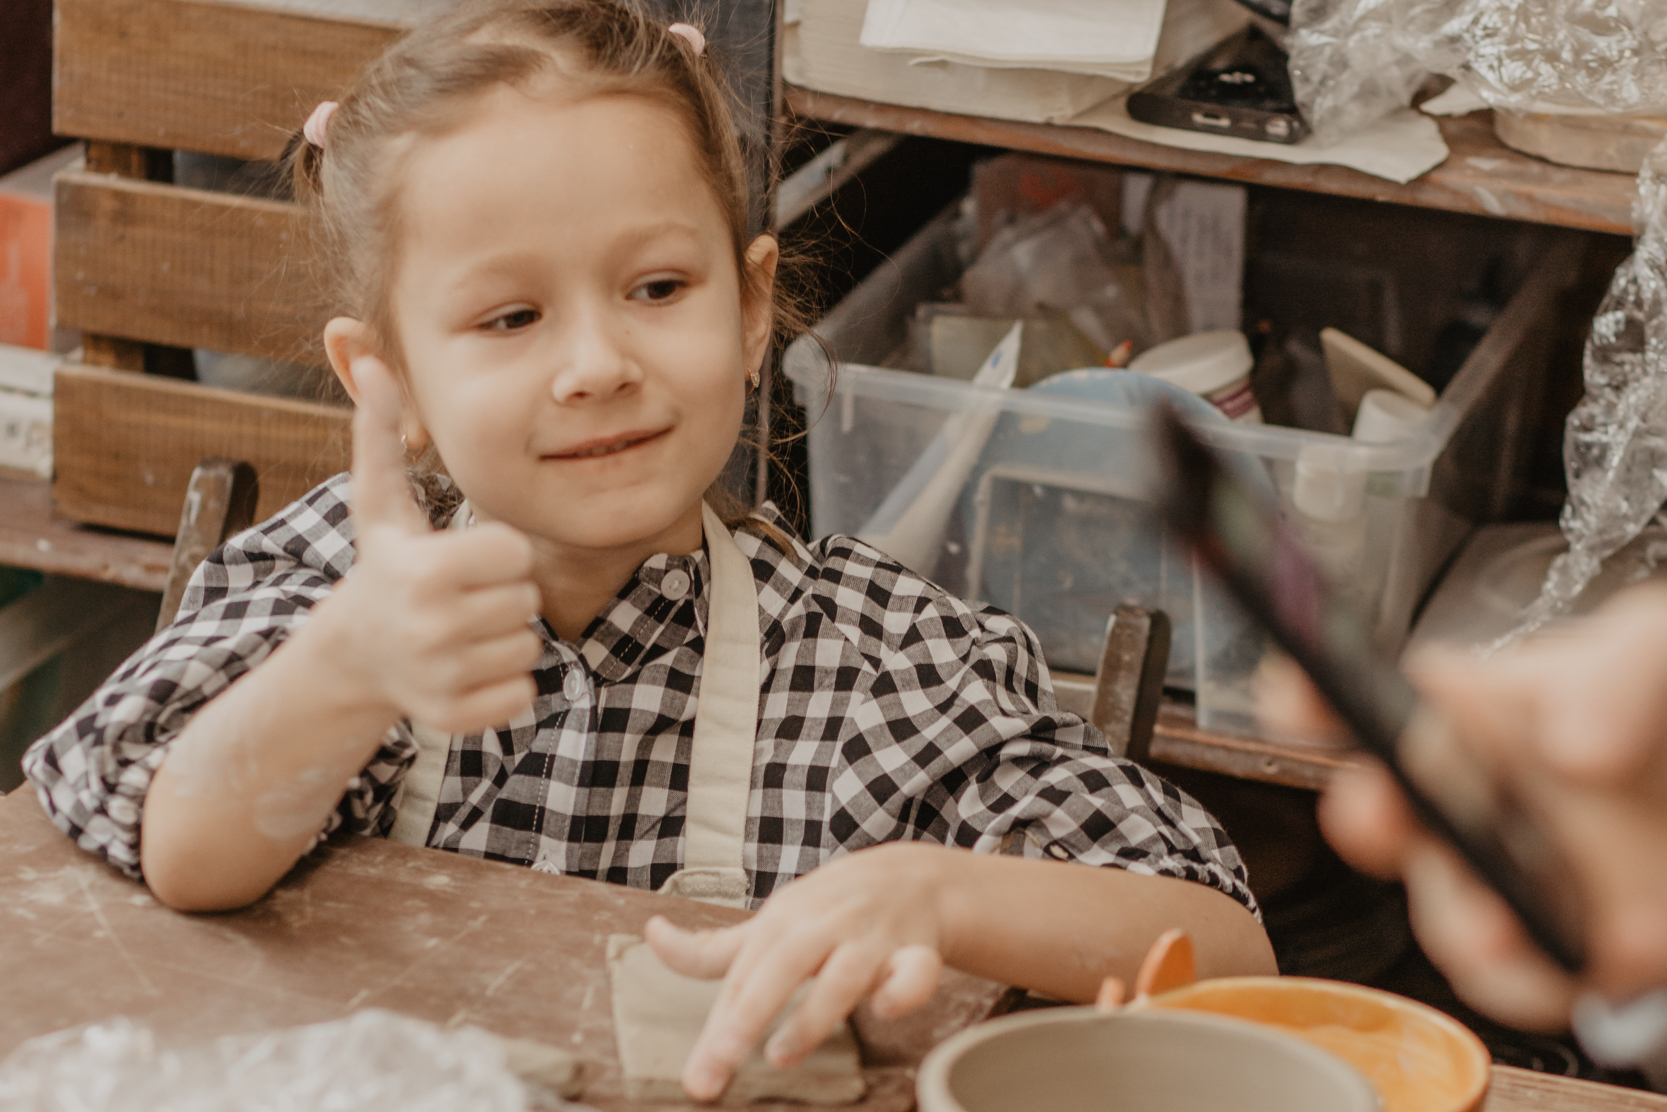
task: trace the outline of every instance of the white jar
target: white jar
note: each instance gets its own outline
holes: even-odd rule
[[[1262,424],[1262,414],[1250,386],[1250,372],[1254,363],[1244,333],[1234,330],[1214,330],[1197,333],[1155,346],[1134,359],[1129,366],[1129,370],[1165,380],[1206,398],[1232,421]]]
[[[1392,443],[1406,439],[1415,434],[1429,413],[1428,408],[1395,391],[1386,389],[1369,390],[1362,398],[1352,431],[1352,439],[1373,443]]]
[[[1367,474],[1348,449],[1329,445],[1310,445],[1303,447],[1295,463],[1292,502],[1296,512],[1289,520],[1337,594],[1361,604],[1366,540],[1366,496]]]

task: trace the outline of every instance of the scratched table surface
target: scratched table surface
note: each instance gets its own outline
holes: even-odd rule
[[[575,879],[374,839],[333,840],[300,866],[268,896],[242,912],[184,915],[160,906],[140,885],[79,850],[49,822],[27,787],[0,799],[0,1058],[28,1037],[121,1015],[144,1022],[175,1043],[338,1019],[364,1006],[386,1008],[444,1025],[470,1023],[500,1035],[534,1040],[570,1049],[585,1061],[585,1103],[604,1109],[675,1107],[623,1100],[604,954],[608,934],[637,933],[656,912],[687,926],[719,926],[745,917],[743,913],[609,884]],[[1000,987],[958,974],[921,1017],[862,1027],[869,1092],[861,1112],[903,1112],[913,1105],[913,1068],[932,1044],[989,1013]]]
[[[470,1023],[502,1035],[570,1047],[585,1061],[585,1102],[603,1109],[688,1107],[632,1104],[623,1099],[603,953],[610,933],[639,932],[650,915],[663,912],[687,926],[716,926],[742,918],[741,913],[625,888],[370,839],[346,839],[324,846],[265,898],[242,912],[187,916],[159,906],[140,886],[77,849],[47,821],[31,791],[25,788],[0,801],[0,1058],[29,1037],[122,1014],[148,1024],[170,1041],[180,1042],[336,1019],[362,1007],[380,1006],[442,1024]],[[990,1011],[1001,989],[973,978],[953,974],[932,1004],[904,1023],[858,1023],[870,1091],[859,1112],[904,1112],[913,1105],[913,1068],[932,1045]],[[1667,1112],[1665,1097],[1497,1066],[1484,1112]]]

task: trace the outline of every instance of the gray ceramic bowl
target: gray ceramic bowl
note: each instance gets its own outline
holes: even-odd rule
[[[1206,1014],[1146,1012],[1106,1013],[1084,1007],[1027,1012],[977,1025],[942,1043],[924,1060],[917,1079],[918,1109],[925,1112],[1374,1112],[1380,1098],[1366,1079],[1340,1058],[1300,1040],[1250,1022]]]

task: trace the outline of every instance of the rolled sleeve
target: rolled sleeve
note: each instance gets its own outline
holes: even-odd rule
[[[341,536],[346,509],[339,495],[340,476],[261,525],[235,537],[198,566],[175,621],[134,653],[70,717],[27,749],[22,768],[53,822],[78,844],[133,877],[140,878],[140,832],[146,795],[169,749],[198,710],[271,655],[330,591],[352,561],[349,537],[331,545],[323,541]],[[415,750],[406,730],[396,729],[329,819],[319,837],[341,827],[372,834],[385,831],[394,820],[390,803]]]
[[[1021,622],[996,610],[946,601],[913,614],[912,633],[902,638],[870,693],[875,697],[865,755],[853,765],[854,778],[867,786],[869,809],[864,826],[880,840],[880,811],[913,828],[888,835],[925,838],[986,853],[1017,853],[1184,879],[1217,889],[1257,913],[1241,858],[1220,824],[1198,803],[1145,768],[1112,754],[1102,734],[1079,717],[1058,708],[1035,635]]]

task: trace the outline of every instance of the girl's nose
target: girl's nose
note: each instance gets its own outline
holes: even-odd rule
[[[575,317],[562,331],[564,341],[557,356],[557,366],[551,382],[552,394],[558,403],[571,404],[605,400],[633,388],[642,378],[641,369],[628,353],[621,334],[617,333],[603,314],[592,312]]]

